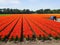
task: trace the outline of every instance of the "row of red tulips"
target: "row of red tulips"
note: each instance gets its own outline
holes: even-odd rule
[[[59,37],[60,39],[60,34],[59,36],[60,32],[60,29],[54,26],[52,26],[54,25],[59,26],[55,24],[59,24],[60,24],[60,23],[53,21],[50,20],[48,21],[48,20],[43,19],[39,17],[36,19],[36,17],[33,17],[32,22],[33,20],[33,24],[34,22],[40,29],[41,27],[43,32],[44,30],[47,34],[52,36],[53,37]],[[31,19],[30,15],[28,18],[30,18],[30,21]],[[54,23],[53,25],[52,22]],[[51,24],[52,24],[51,26],[50,24]],[[49,22],[50,21],[51,22]]]
[[[0,37],[1,39],[5,39],[6,38],[6,39],[12,39],[12,38],[16,39],[16,38],[20,39],[22,35],[23,35],[24,38],[33,38],[33,37],[41,38],[42,37],[42,38],[45,38],[48,39],[48,38],[53,37],[53,38],[56,38],[57,37],[60,38],[60,29],[59,28],[60,27],[60,23],[56,22],[55,21],[49,20],[48,19],[45,19],[35,15],[35,16],[32,16],[32,15],[16,15],[14,16],[14,15],[11,15],[11,16],[1,17],[0,21],[1,21],[0,24],[1,26],[0,26]],[[23,30],[23,32],[22,31]],[[21,35],[21,34],[23,34]],[[22,33],[21,32],[22,32]]]

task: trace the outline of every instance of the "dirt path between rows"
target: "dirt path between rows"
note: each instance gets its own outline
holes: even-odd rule
[[[19,41],[15,42],[13,41],[9,42],[9,41],[5,43],[6,42],[0,42],[0,45],[60,45],[60,40],[56,40],[52,39],[51,41],[49,40],[42,42],[42,40],[30,41],[29,41],[17,42]]]

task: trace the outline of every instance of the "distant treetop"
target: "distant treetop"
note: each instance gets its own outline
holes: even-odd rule
[[[54,10],[48,9],[41,9],[34,11],[32,11],[28,9],[22,9],[24,10],[16,9],[11,9],[7,8],[7,10],[5,7],[4,9],[0,9],[0,14],[30,14],[34,13],[41,14],[60,14],[60,9],[52,9]]]

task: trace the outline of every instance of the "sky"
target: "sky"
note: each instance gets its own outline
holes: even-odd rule
[[[44,9],[48,9],[46,8],[51,9],[60,9],[60,0],[0,0],[0,8],[6,8],[19,9],[28,9],[33,10]]]

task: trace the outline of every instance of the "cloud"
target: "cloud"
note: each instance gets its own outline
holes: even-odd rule
[[[19,4],[20,2],[20,0],[0,0],[0,4],[10,4],[8,3],[13,4]]]
[[[5,1],[7,0],[0,0],[0,4],[3,3],[7,2]]]
[[[10,0],[9,3],[16,4],[22,3],[18,0]]]
[[[18,4],[19,4],[19,1],[12,1],[9,3]]]
[[[19,0],[0,0],[0,8],[18,8],[21,3],[21,1]]]

